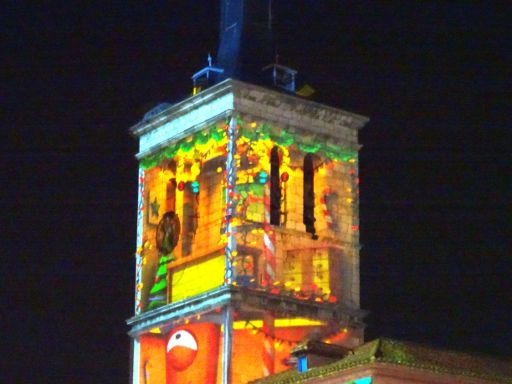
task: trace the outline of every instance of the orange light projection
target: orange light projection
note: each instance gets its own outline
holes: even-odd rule
[[[215,384],[220,382],[220,371],[222,356],[220,345],[222,341],[222,326],[212,323],[197,323],[180,326],[172,329],[166,334],[145,334],[140,337],[141,350],[140,371],[140,382],[145,384],[158,383],[174,384],[193,383]],[[233,333],[232,378],[232,384],[241,384],[262,377],[261,355],[265,338],[269,337],[260,332],[247,328],[235,329]],[[319,322],[302,319],[282,319],[277,323],[283,326],[275,327],[275,335],[270,339],[274,346],[275,373],[291,368],[289,358],[291,349],[302,339],[307,335],[317,329]],[[293,324],[307,324],[311,326],[293,326]],[[259,325],[258,320],[253,323]]]
[[[168,334],[166,349],[166,369],[167,375],[166,384],[187,383],[215,383],[217,375],[219,341],[220,333],[220,326],[210,323],[202,323],[184,326],[174,329]]]

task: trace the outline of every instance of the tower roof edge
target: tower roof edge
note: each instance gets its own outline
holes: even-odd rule
[[[327,114],[339,116],[349,128],[356,129],[360,129],[364,127],[370,119],[368,117],[351,112],[342,109],[276,90],[230,78],[225,80],[199,93],[170,106],[156,114],[149,119],[145,119],[129,128],[129,132],[135,137],[139,137],[163,124],[170,119],[175,118],[185,112],[209,103],[219,96],[229,93],[233,93],[234,97],[234,109],[239,112],[246,112],[250,105],[257,102],[260,106],[272,107],[279,103],[279,107],[287,106],[290,114],[294,112],[313,113],[313,117]],[[319,110],[326,111],[319,115]],[[259,97],[256,102],[255,97]]]

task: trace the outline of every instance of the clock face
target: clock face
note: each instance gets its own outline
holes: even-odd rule
[[[176,246],[178,242],[181,228],[179,219],[176,213],[171,211],[164,214],[157,227],[156,232],[156,241],[157,247],[162,254],[167,254],[171,253]]]

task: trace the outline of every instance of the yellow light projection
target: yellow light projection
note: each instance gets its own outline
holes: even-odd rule
[[[331,283],[333,273],[339,281],[339,271],[331,269],[336,256],[327,249],[332,245],[351,242],[353,234],[353,208],[357,187],[351,183],[349,172],[352,163],[345,160],[324,158],[314,151],[314,210],[315,228],[320,238],[307,233],[303,218],[304,158],[316,148],[330,149],[327,143],[316,144],[311,140],[288,144],[278,144],[272,137],[289,138],[291,134],[280,128],[254,122],[248,123],[239,120],[240,132],[236,142],[236,184],[230,193],[236,202],[236,215],[229,219],[233,227],[238,249],[234,251],[232,263],[238,276],[233,282],[237,286],[261,287],[266,260],[263,256],[265,229],[265,188],[270,179],[271,167],[271,151],[277,147],[279,159],[279,178],[280,200],[278,204],[280,220],[268,233],[275,237],[275,280],[279,281],[274,290],[296,292],[298,298],[327,300],[334,291],[332,285],[341,286],[339,282]],[[223,230],[226,224],[226,154],[227,137],[225,123],[220,123],[164,148],[164,155],[154,155],[144,164],[155,164],[145,170],[145,220],[143,232],[144,249],[141,298],[144,310],[158,268],[160,254],[155,244],[155,230],[163,215],[170,211],[174,211],[181,224],[181,234],[173,253],[174,259],[168,263],[168,302],[173,302],[214,289],[224,283],[226,234]]]
[[[160,330],[141,335],[140,340],[141,352],[140,367],[139,365],[141,383],[162,383],[175,384],[192,382],[213,384],[222,382],[221,375],[223,327],[219,324],[194,318],[193,321],[186,320],[168,327],[164,331]],[[263,372],[261,362],[264,343],[270,338],[262,332],[262,320],[250,320],[250,327],[247,326],[247,322],[235,321],[233,330],[232,379],[232,384],[241,384],[261,377]],[[319,321],[302,318],[280,318],[275,320],[275,334],[271,340],[274,349],[275,373],[290,369],[289,361],[291,349],[308,334],[317,330],[325,324]]]
[[[330,284],[329,263],[329,255],[327,249],[321,249],[315,251],[312,258],[312,265],[314,273],[313,276],[313,285],[319,292],[327,294],[330,293],[330,289],[329,282]]]
[[[171,302],[175,302],[189,297],[203,293],[223,285],[223,280],[225,264],[225,260],[224,255],[220,255],[192,265],[184,265],[171,271]]]
[[[234,274],[231,284],[246,294],[279,295],[301,300],[335,303],[350,287],[342,278],[342,268],[350,262],[350,245],[353,241],[357,199],[357,177],[353,163],[341,158],[340,153],[328,154],[333,146],[309,135],[304,139],[287,129],[238,119],[235,160],[227,165],[227,139],[225,122],[219,123],[169,146],[146,161],[145,180],[141,294],[143,311],[154,298],[148,294],[155,284],[155,275],[163,271],[167,285],[164,305],[206,293],[225,284],[226,257],[232,262]],[[223,309],[221,305],[207,313],[196,314],[185,319],[174,319],[147,332],[147,337],[141,339],[141,379],[164,383],[189,382],[221,382],[223,330],[220,318]],[[262,352],[271,346],[275,373],[290,369],[290,351],[300,341],[313,334],[331,335],[333,324],[310,318],[296,317],[297,313],[280,313],[278,318],[260,303],[249,301],[234,310],[232,349],[232,383],[244,383],[263,376]],[[163,216],[170,211],[174,212],[180,223],[180,235],[168,264],[162,263],[162,248],[156,240],[156,233]],[[305,214],[304,207],[312,201],[314,214]],[[269,211],[277,215],[280,220],[268,221]],[[228,175],[236,175],[236,181],[227,185]],[[269,265],[275,269],[272,278],[267,278]],[[307,231],[306,224],[314,227],[314,231]],[[309,167],[304,171],[306,160]]]
[[[276,328],[293,327],[316,326],[325,325],[325,323],[321,321],[304,318],[276,318],[274,321],[274,325]],[[233,324],[233,330],[248,329],[248,322],[254,327],[259,328],[263,328],[263,321],[256,319],[257,320],[243,321],[235,321]]]

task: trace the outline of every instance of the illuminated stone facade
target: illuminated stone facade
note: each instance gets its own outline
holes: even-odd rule
[[[130,131],[139,139],[139,195],[136,264],[135,316],[128,321],[133,339],[133,383],[241,383],[290,368],[290,350],[304,338],[316,338],[353,347],[363,343],[363,313],[359,307],[358,130],[367,122],[366,118],[283,93],[228,79],[135,125]]]

